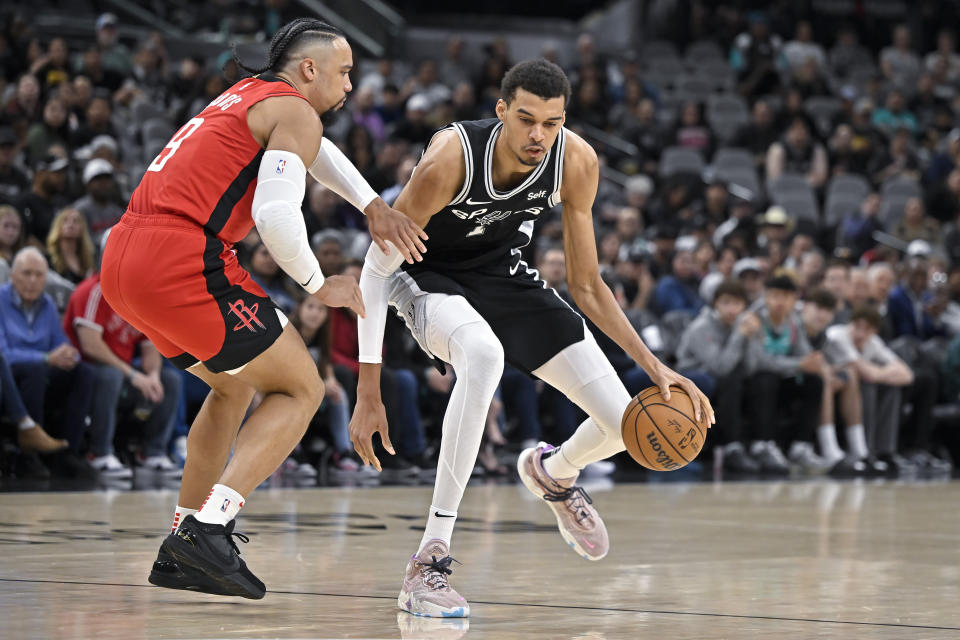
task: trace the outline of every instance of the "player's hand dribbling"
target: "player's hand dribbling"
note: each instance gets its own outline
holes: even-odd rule
[[[365,309],[359,285],[353,277],[338,275],[334,275],[326,278],[321,288],[312,295],[329,307],[347,307],[361,317],[365,317]]]
[[[379,198],[371,203],[365,211],[368,219],[368,230],[373,240],[385,254],[390,254],[389,242],[400,251],[407,263],[412,264],[416,261],[422,261],[422,253],[426,252],[426,248],[422,241],[428,239],[427,234],[411,219],[403,213],[388,206]]]
[[[654,371],[647,371],[652,381],[660,390],[664,400],[669,402],[670,396],[670,385],[680,386],[689,396],[693,404],[698,422],[706,422],[708,427],[715,424],[715,415],[709,400],[692,381],[669,368],[660,361],[657,361]]]
[[[383,471],[380,462],[374,453],[373,442],[373,434],[379,432],[382,444],[389,454],[396,455],[389,438],[388,427],[384,405],[379,399],[368,398],[361,395],[357,398],[357,403],[349,425],[350,439],[356,451],[364,463],[372,466],[379,471]]]

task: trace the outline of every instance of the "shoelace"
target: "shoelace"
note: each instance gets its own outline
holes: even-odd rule
[[[570,502],[566,505],[576,517],[578,524],[589,516],[582,501],[585,500],[587,504],[592,504],[592,500],[586,491],[581,487],[576,485],[560,491],[547,490],[544,496],[545,500],[553,502]]]
[[[227,534],[227,539],[231,546],[233,548],[237,555],[241,555],[237,544],[234,538],[238,539],[245,544],[249,542],[249,537],[244,534],[235,532],[231,532]]]
[[[432,561],[428,563],[418,561],[421,566],[425,584],[434,590],[445,588],[449,588],[447,576],[452,574],[452,569],[449,568],[452,562],[458,562],[453,557],[448,555],[437,561],[436,556],[431,556]]]

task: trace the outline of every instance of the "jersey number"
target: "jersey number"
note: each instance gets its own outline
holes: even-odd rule
[[[198,129],[200,125],[204,122],[204,118],[192,118],[176,133],[149,166],[147,170],[158,172],[162,170],[166,163],[176,152],[184,141]]]

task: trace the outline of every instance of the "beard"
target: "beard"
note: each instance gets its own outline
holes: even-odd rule
[[[325,128],[331,126],[337,119],[339,114],[339,110],[336,106],[326,111],[320,115],[320,119],[322,124]]]

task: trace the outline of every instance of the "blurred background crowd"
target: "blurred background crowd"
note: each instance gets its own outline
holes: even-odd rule
[[[598,257],[604,278],[651,349],[708,391],[719,414],[701,465],[731,475],[827,473],[839,476],[950,473],[960,424],[960,68],[954,3],[924,3],[910,16],[904,2],[808,2],[635,2],[648,27],[629,47],[612,47],[586,29],[560,43],[546,38],[536,53],[563,65],[574,88],[565,124],[598,149],[602,179],[594,210]],[[149,164],[181,125],[242,76],[224,42],[239,37],[255,63],[273,29],[307,11],[298,3],[220,0],[206,3],[144,3],[159,23],[171,23],[206,46],[202,54],[171,45],[166,29],[131,28],[98,2],[41,3],[77,16],[86,27],[60,37],[34,12],[16,4],[3,10],[0,49],[0,395],[3,477],[132,478],[135,467],[176,479],[182,465],[189,422],[206,395],[202,382],[172,368],[101,300],[96,272],[99,247]],[[428,52],[372,55],[355,44],[354,90],[336,122],[326,131],[389,204],[399,195],[432,132],[452,121],[492,117],[502,75],[518,59],[513,38],[450,35]],[[304,441],[281,471],[314,482],[372,478],[352,452],[347,432],[358,368],[355,316],[310,299],[280,271],[254,232],[237,248],[242,262],[300,330],[327,384],[327,396]],[[383,391],[398,457],[382,455],[386,481],[429,479],[452,375],[433,368],[398,319],[388,319]],[[582,420],[579,409],[548,387],[508,367],[490,413],[477,473],[506,475],[511,453],[540,439],[563,441]],[[362,215],[320,184],[311,183],[302,206],[322,271],[358,276],[369,241]],[[541,219],[525,257],[548,284],[566,296],[560,208]],[[632,394],[650,380],[614,343],[596,336]],[[599,463],[590,471],[608,475],[615,464]],[[436,10],[430,2],[413,3],[415,10]]]

